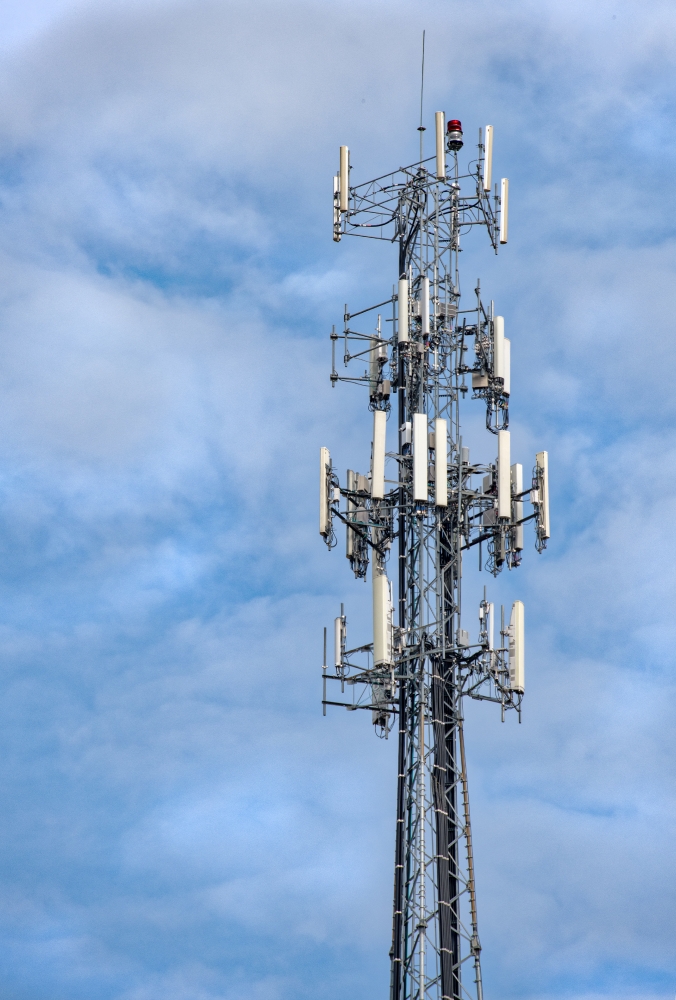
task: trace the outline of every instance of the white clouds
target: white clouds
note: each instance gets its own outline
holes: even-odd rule
[[[515,359],[513,425],[522,452],[550,446],[555,536],[546,556],[491,586],[500,601],[516,590],[528,598],[529,691],[523,727],[500,727],[492,717],[472,712],[469,729],[486,977],[496,994],[654,996],[675,972],[667,928],[673,901],[669,833],[673,820],[671,686],[673,578],[672,316],[673,12],[669,4],[483,4],[445,6],[190,3],[81,6],[3,58],[0,122],[0,637],[6,681],[2,705],[6,991],[38,997],[195,998],[366,996],[386,987],[392,843],[392,747],[375,742],[364,719],[317,716],[321,628],[344,598],[355,640],[366,626],[361,586],[350,581],[339,548],[329,561],[315,538],[315,447],[328,442],[340,467],[367,462],[367,417],[351,388],[330,391],[328,330],[347,301],[361,305],[390,289],[389,249],[330,241],[330,179],[339,142],[349,142],[356,176],[365,177],[415,156],[420,32],[428,29],[427,113],[439,106],[463,118],[467,134],[490,119],[496,123],[496,169],[513,177],[513,241],[496,262],[467,245],[465,284],[479,273],[508,318]],[[47,24],[57,8],[44,6],[31,14]]]

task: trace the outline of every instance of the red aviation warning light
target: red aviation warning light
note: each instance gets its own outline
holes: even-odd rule
[[[461,149],[463,145],[463,135],[461,122],[458,120],[449,120],[447,127],[447,147],[449,151],[457,151]]]

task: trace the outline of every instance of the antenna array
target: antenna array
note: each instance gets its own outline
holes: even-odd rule
[[[483,593],[475,642],[461,619],[462,556],[473,548],[482,567],[494,575],[521,565],[525,522],[534,521],[537,551],[545,549],[549,535],[548,455],[538,452],[530,481],[524,488],[523,466],[511,462],[509,420],[511,346],[502,316],[482,300],[479,281],[468,309],[461,306],[459,259],[461,237],[476,227],[484,227],[495,252],[508,240],[508,180],[492,187],[493,127],[479,131],[478,157],[467,173],[460,173],[458,154],[463,146],[462,124],[438,111],[435,117],[436,155],[359,185],[350,185],[349,148],[340,148],[340,168],[334,180],[333,239],[349,235],[392,242],[399,246],[397,284],[389,299],[352,313],[345,307],[343,335],[333,330],[331,383],[354,382],[367,388],[373,428],[371,464],[367,474],[349,470],[342,486],[325,447],[320,456],[320,532],[330,549],[336,544],[335,522],[345,523],[346,554],[356,577],[365,579],[371,564],[373,615],[373,642],[348,650],[344,607],[334,626],[334,663],[330,669],[324,654],[323,704],[370,711],[377,734],[386,738],[397,724],[398,756],[393,923],[390,1000],[483,1000],[463,722],[464,697],[498,703],[502,715],[513,709],[520,719],[524,687],[524,606],[516,600],[507,622],[503,610],[496,630],[496,612]],[[486,465],[472,461],[461,437],[460,406],[468,397],[485,403],[487,432],[495,437],[496,461]],[[396,613],[388,567],[393,542],[398,549]],[[335,357],[341,340],[345,374],[338,374]],[[329,699],[329,681],[339,685],[340,693]]]

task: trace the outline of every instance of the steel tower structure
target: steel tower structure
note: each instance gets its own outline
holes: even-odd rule
[[[370,562],[373,592],[373,641],[348,650],[343,607],[334,627],[335,657],[329,668],[324,638],[323,704],[370,710],[379,736],[398,729],[398,765],[390,1000],[483,1000],[463,722],[463,698],[493,701],[520,716],[524,687],[524,604],[515,601],[507,624],[503,611],[496,631],[494,606],[484,598],[480,605],[478,633],[473,642],[461,618],[462,558],[472,548],[480,565],[494,575],[521,564],[525,521],[534,520],[539,552],[549,537],[548,452],[537,454],[531,481],[524,488],[522,467],[509,459],[510,342],[504,335],[504,319],[482,300],[478,281],[471,302],[463,309],[458,261],[461,237],[475,227],[484,227],[495,253],[508,239],[508,180],[492,188],[492,126],[479,131],[478,154],[463,173],[457,157],[464,144],[461,122],[435,114],[436,155],[362,184],[350,185],[349,148],[340,148],[340,168],[334,180],[334,241],[351,234],[398,245],[397,281],[391,295],[376,305],[345,314],[342,335],[332,330],[332,385],[345,380],[366,386],[373,419],[371,466],[366,475],[349,469],[342,486],[325,447],[320,456],[320,532],[329,547],[335,546],[334,524],[338,519],[346,525],[346,553],[356,577],[366,579]],[[489,465],[474,463],[462,441],[460,410],[467,397],[485,402],[487,433],[495,437],[497,459]],[[354,362],[361,370],[338,374],[335,350],[342,350],[345,368]],[[387,562],[397,567],[396,617]],[[387,419],[398,437],[396,449],[386,450]],[[328,698],[328,681],[340,684],[341,694]],[[526,500],[534,509],[524,514]]]

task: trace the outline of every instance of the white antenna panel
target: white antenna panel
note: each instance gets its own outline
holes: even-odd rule
[[[385,462],[386,440],[386,424],[387,416],[385,410],[374,410],[373,446],[371,474],[371,495],[373,499],[383,499],[385,490]]]
[[[512,690],[523,694],[525,689],[525,668],[524,645],[525,636],[524,627],[524,606],[522,601],[515,601],[512,607],[509,629],[509,660],[510,686]]]
[[[490,192],[492,181],[492,166],[493,144],[493,126],[487,124],[485,131],[483,173],[483,187],[485,192]]]
[[[381,572],[374,561],[372,565],[373,600],[373,658],[374,666],[392,662],[392,611],[389,581],[385,573]]]
[[[407,278],[400,278],[398,284],[398,342],[409,341],[409,287]]]
[[[448,506],[448,433],[447,420],[443,418],[436,418],[434,422],[435,464],[435,505],[444,507]]]
[[[413,413],[413,500],[427,501],[428,497],[428,419],[426,413]]]
[[[511,466],[511,483],[513,495],[520,495],[523,491],[523,466],[518,463]],[[524,547],[524,528],[523,524],[518,524],[513,529],[513,548],[518,551],[522,551]],[[520,521],[523,517],[523,501],[519,499],[514,501],[513,506],[513,518],[514,522]]]
[[[540,487],[540,516],[541,534],[544,539],[550,539],[549,497],[548,476],[548,451],[543,451],[536,454],[536,465],[539,471]]]
[[[499,430],[498,435],[498,518],[511,520],[511,495],[510,472],[510,432],[506,430]]]
[[[340,212],[347,212],[349,205],[349,148],[346,146],[340,146],[339,190]]]
[[[325,447],[320,447],[320,500],[319,523],[319,533],[325,537],[329,534],[330,528],[329,501],[329,478],[331,462],[329,450]]]
[[[445,139],[445,113],[443,111],[435,113],[436,152],[436,175],[437,179],[444,180],[446,176]]]
[[[430,330],[430,322],[429,307],[430,303],[429,290],[430,285],[429,278],[425,276],[422,280],[421,285],[421,298],[420,302],[421,316],[421,329],[423,336],[429,336]]]
[[[495,316],[493,322],[493,373],[494,377],[504,379],[504,318],[501,316]]]
[[[509,182],[507,178],[501,179],[501,189],[500,236],[500,243],[505,245],[508,241],[508,209],[509,187]]]
[[[334,619],[334,660],[336,668],[340,668],[342,664],[343,642],[343,620],[342,615]]]
[[[489,602],[488,609],[488,646],[490,651],[494,651],[494,604]]]
[[[511,389],[511,341],[507,338],[503,338],[502,362],[503,374],[503,394],[509,396]]]

